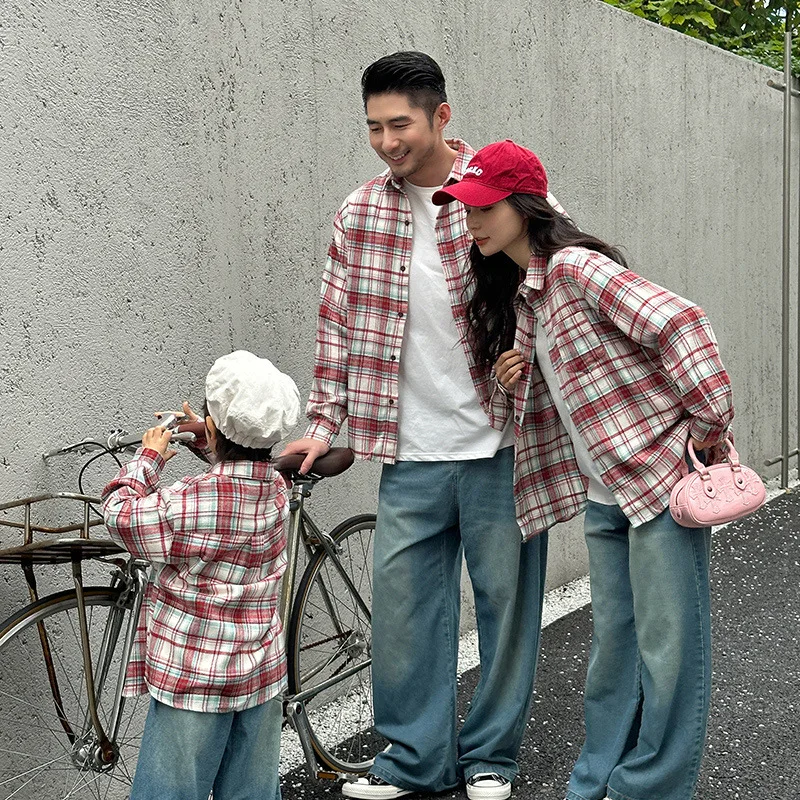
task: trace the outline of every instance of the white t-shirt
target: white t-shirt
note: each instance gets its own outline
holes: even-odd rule
[[[549,390],[561,420],[571,439],[577,463],[582,474],[589,479],[588,500],[607,505],[616,505],[617,501],[602,481],[591,457],[585,442],[573,423],[563,398],[562,392],[553,368],[549,353],[549,347],[546,332],[540,323],[537,327],[537,332],[535,344],[536,356],[540,370]]]
[[[469,371],[465,354],[451,310],[450,298],[436,241],[435,224],[440,209],[431,202],[432,195],[439,187],[418,187],[405,180],[404,185],[412,210],[413,236],[409,282],[409,302],[399,363],[398,429],[397,461],[440,461],[469,460],[494,456],[499,448],[513,445],[513,426],[509,424],[502,432],[492,429],[480,405]]]

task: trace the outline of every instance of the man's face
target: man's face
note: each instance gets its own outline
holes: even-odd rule
[[[388,165],[396,178],[406,178],[415,183],[414,176],[423,177],[434,165],[430,162],[437,157],[438,147],[442,141],[441,131],[444,126],[439,119],[440,113],[436,113],[432,124],[424,110],[411,105],[405,94],[390,92],[371,96],[366,103],[366,112],[370,144],[381,159]]]

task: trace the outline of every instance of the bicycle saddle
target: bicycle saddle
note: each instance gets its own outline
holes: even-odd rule
[[[307,476],[301,475],[298,471],[305,458],[305,454],[298,454],[282,455],[275,458],[274,463],[275,468],[291,480],[295,480],[305,477],[319,478],[332,477],[340,474],[347,470],[354,462],[354,453],[349,447],[332,448],[324,455],[315,460],[312,467]]]

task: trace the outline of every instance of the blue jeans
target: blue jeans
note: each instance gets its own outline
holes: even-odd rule
[[[374,550],[373,603],[373,688],[376,729],[393,744],[387,752],[379,754],[371,771],[393,785],[432,793],[450,789],[479,772],[497,772],[512,781],[518,771],[516,759],[526,724],[538,655],[547,543],[546,533],[524,544],[516,520],[513,496],[513,448],[503,448],[494,458],[449,462],[401,462],[383,467]],[[482,674],[466,720],[457,736],[456,701],[462,552],[465,557],[475,596]]]
[[[242,711],[223,713],[200,712],[176,709],[151,698],[130,800],[207,800],[213,787],[214,800],[280,800],[279,771],[280,736],[282,720],[282,699],[278,698]]]
[[[569,780],[568,800],[654,800],[689,800],[693,796],[704,745],[711,687],[711,653],[709,575],[710,529],[687,529],[674,522],[668,510],[644,524],[633,528],[619,507],[589,502],[584,522],[589,555],[594,631],[584,697],[586,740]]]

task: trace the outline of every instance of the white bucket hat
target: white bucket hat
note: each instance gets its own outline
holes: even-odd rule
[[[216,360],[206,377],[205,390],[208,412],[217,427],[228,440],[245,447],[263,449],[271,447],[287,434],[297,423],[300,412],[300,395],[294,381],[275,367],[269,360],[244,350],[238,350]]]

